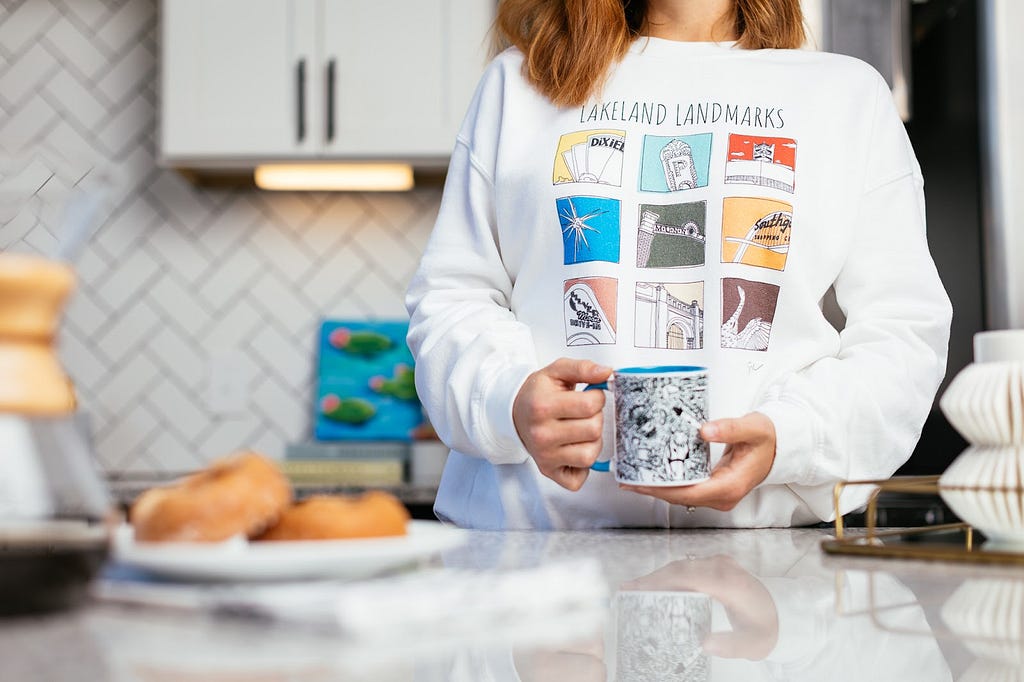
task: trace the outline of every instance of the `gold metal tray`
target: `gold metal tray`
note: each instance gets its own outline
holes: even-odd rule
[[[829,554],[892,558],[1024,565],[1024,553],[1016,553],[1000,549],[986,549],[979,533],[966,523],[943,524],[918,528],[878,531],[876,525],[879,495],[888,492],[938,496],[938,476],[917,477],[898,477],[886,480],[853,481],[837,483],[834,490],[835,538],[822,541],[822,549]],[[853,535],[845,531],[839,504],[841,494],[848,487],[866,485],[877,487],[869,499],[866,512],[866,533]]]

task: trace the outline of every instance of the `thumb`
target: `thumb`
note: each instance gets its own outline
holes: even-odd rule
[[[734,631],[730,632],[717,632],[709,634],[703,641],[701,646],[704,652],[716,658],[731,659],[744,659],[752,661],[764,660],[775,648],[778,638],[766,633]]]
[[[773,428],[769,419],[763,415],[757,413],[753,413],[740,418],[722,419],[707,422],[702,425],[700,434],[704,441],[731,444],[758,441],[769,436]]]
[[[744,657],[745,642],[746,636],[741,633],[727,632],[709,634],[702,642],[702,648],[704,652],[712,656],[722,658],[735,658]]]
[[[560,358],[546,368],[547,373],[553,378],[571,385],[579,383],[598,383],[606,380],[612,372],[611,368],[599,365],[593,361],[580,359]]]

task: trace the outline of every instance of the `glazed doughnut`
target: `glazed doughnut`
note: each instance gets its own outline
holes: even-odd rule
[[[168,487],[150,489],[138,497],[132,505],[129,516],[137,541],[218,542],[242,533],[251,538],[276,522],[292,501],[291,485],[273,461],[256,453],[244,452],[214,461],[206,468]]]
[[[355,497],[339,496],[313,496],[289,508],[275,525],[256,540],[269,541],[345,539],[405,535],[409,514],[403,504],[392,495],[379,491],[371,491]]]

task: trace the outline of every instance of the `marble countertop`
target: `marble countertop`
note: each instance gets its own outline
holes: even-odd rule
[[[67,614],[0,620],[0,678],[13,680],[166,681],[283,681],[362,680],[470,681],[797,680],[1014,680],[1024,678],[1024,574],[1018,568],[825,556],[819,545],[828,532],[814,529],[760,530],[552,532],[469,532],[466,544],[429,560],[419,568],[438,576],[503,575],[548,566],[589,565],[608,583],[600,599],[588,605],[561,608],[552,584],[537,585],[537,602],[494,622],[460,620],[460,605],[420,595],[419,618],[430,625],[415,630],[395,628],[360,638],[323,628],[268,622],[242,614],[220,615],[174,607],[132,607],[96,602]],[[433,603],[434,613],[423,613],[422,603]]]

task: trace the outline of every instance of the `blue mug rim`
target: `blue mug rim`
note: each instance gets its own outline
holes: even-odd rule
[[[663,366],[652,366],[644,367],[644,366],[620,368],[613,371],[614,374],[653,374],[676,373],[690,373],[702,371],[706,371],[708,368],[701,366],[679,366],[665,365]]]

